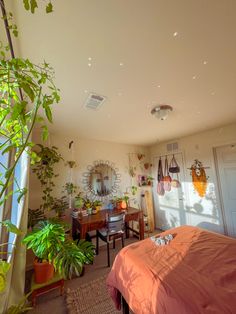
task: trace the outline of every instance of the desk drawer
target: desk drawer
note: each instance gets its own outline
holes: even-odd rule
[[[87,228],[88,231],[91,231],[103,228],[103,226],[104,228],[106,224],[105,221],[98,221],[100,222],[95,222],[88,225]]]

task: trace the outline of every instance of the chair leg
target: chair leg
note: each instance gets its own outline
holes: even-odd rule
[[[115,249],[115,238],[113,236],[113,249]]]
[[[108,267],[110,267],[110,255],[109,246],[109,242],[107,242],[107,255]]]
[[[99,253],[99,237],[97,232],[96,234],[96,255],[100,254]]]
[[[124,233],[121,238],[122,244],[122,248],[124,248]]]

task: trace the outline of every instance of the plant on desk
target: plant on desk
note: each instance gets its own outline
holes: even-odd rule
[[[74,207],[77,209],[82,209],[84,205],[84,199],[81,194],[82,193],[78,193],[78,194],[75,198],[74,203]]]
[[[84,264],[93,262],[94,253],[94,247],[92,243],[84,241],[81,241],[77,244],[72,240],[67,237],[65,227],[63,224],[54,220],[40,221],[29,234],[23,239],[23,243],[27,245],[27,249],[32,249],[36,257],[34,264],[35,278],[35,283],[43,283],[53,278],[54,270],[64,277],[71,279],[74,273],[78,276],[81,274]]]
[[[93,213],[95,214],[99,211],[101,210],[102,205],[102,201],[98,200],[95,200],[93,203]]]
[[[91,201],[87,198],[85,198],[84,201],[84,207],[86,208],[88,216],[89,215],[91,215],[92,214],[93,202]]]

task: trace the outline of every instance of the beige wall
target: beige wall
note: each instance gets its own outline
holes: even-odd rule
[[[162,206],[163,202],[163,197],[157,196],[156,189],[154,185],[155,212],[156,214],[156,224],[157,226],[165,229],[182,224],[198,225],[204,223],[209,229],[216,230],[220,232],[224,232],[222,213],[222,207],[220,201],[219,193],[216,174],[216,170],[213,151],[214,147],[236,143],[236,124],[226,126],[200,133],[168,142],[178,142],[179,146],[178,152],[182,152],[183,158],[183,164],[182,168],[183,173],[182,182],[183,195],[177,195],[177,197],[183,198],[183,208],[177,208],[181,206],[168,206],[172,202],[170,197],[168,201],[168,193],[165,197],[165,206]],[[198,159],[205,165],[211,167],[205,171],[209,177],[207,192],[205,198],[200,198],[194,190],[189,168],[193,164],[194,159]],[[168,152],[166,148],[167,142],[151,147],[150,151],[151,157],[154,163],[154,172],[153,174],[156,178],[157,164],[158,159],[154,156],[164,155]]]
[[[92,165],[95,160],[107,160],[114,163],[121,175],[121,181],[118,193],[121,196],[124,191],[133,184],[128,172],[129,166],[129,153],[142,153],[147,156],[149,152],[147,148],[143,147],[106,142],[102,141],[86,140],[82,140],[75,137],[68,137],[55,134],[51,134],[47,144],[57,146],[65,161],[71,160],[75,160],[78,166],[73,171],[73,182],[77,185],[83,188],[83,173],[87,171],[87,166]],[[62,187],[70,178],[70,174],[68,166],[66,167],[62,161],[55,168],[55,173],[59,174],[58,178],[55,179],[55,196],[60,196],[61,194]],[[30,178],[30,195],[29,204],[30,208],[35,209],[38,207],[41,202],[41,189],[39,183],[34,174],[31,173]],[[41,141],[37,132],[34,135],[33,141],[37,143]],[[69,150],[68,144],[72,139],[74,143],[71,150]]]

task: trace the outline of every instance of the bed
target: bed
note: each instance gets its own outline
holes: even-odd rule
[[[165,313],[169,314],[230,313],[236,313],[236,239],[231,238],[195,227],[187,226],[181,226],[167,231],[157,235],[157,237],[172,234],[174,237],[170,243],[164,246],[158,246],[149,238],[135,243],[123,248],[116,257],[111,270],[107,278],[107,287],[117,309],[121,309],[121,299],[124,298],[132,311],[136,314],[161,314]]]

